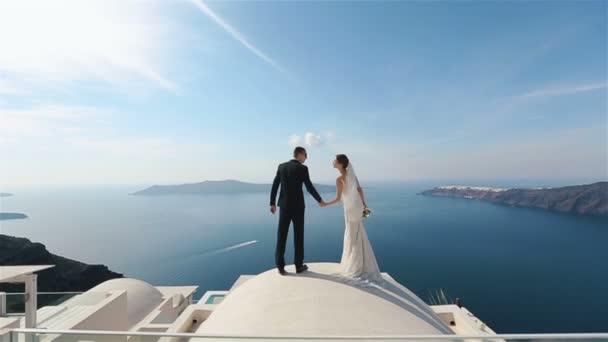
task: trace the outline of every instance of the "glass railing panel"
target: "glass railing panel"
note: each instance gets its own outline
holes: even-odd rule
[[[46,306],[58,305],[62,303],[79,294],[80,293],[74,292],[58,292],[56,293],[39,293],[37,297],[38,309],[42,308]],[[6,293],[6,298],[7,314],[23,314],[25,311],[25,293]]]
[[[25,298],[24,294],[5,293],[6,306],[6,313],[8,314],[12,314],[23,313],[25,310]]]

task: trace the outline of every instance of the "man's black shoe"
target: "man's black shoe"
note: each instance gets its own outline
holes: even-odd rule
[[[299,273],[297,274],[304,272],[308,270],[308,266],[305,264],[303,264],[303,265],[296,267],[296,273]]]
[[[283,276],[288,274],[285,270],[284,268],[279,268],[281,267],[277,268],[280,275],[284,275]]]

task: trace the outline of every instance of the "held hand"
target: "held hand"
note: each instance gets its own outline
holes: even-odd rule
[[[276,211],[276,205],[271,205],[270,210],[270,212],[274,215]]]
[[[322,201],[320,202],[319,203],[320,207],[325,207],[329,205],[325,202],[323,201]]]

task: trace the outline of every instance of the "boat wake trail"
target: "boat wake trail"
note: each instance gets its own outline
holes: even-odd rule
[[[204,253],[205,256],[208,256],[220,254],[231,251],[249,246],[258,243],[258,240],[251,240],[224,248]]]
[[[253,245],[259,242],[258,240],[251,240],[223,248],[206,252],[193,254],[175,259],[170,260],[172,267],[175,273],[172,273],[170,277],[175,282],[182,282],[187,280],[189,274],[191,274],[192,266],[197,264],[198,261],[207,257],[218,255]]]

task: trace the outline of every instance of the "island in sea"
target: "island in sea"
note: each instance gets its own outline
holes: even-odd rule
[[[590,184],[551,188],[512,188],[478,187],[457,185],[441,186],[421,192],[420,195],[460,198],[486,201],[494,203],[519,207],[536,208],[559,212],[583,215],[602,216],[608,216],[608,181],[603,181]]]
[[[148,196],[167,195],[204,195],[227,194],[240,194],[263,193],[269,193],[271,189],[271,184],[266,184],[250,183],[234,180],[222,180],[220,181],[205,181],[197,183],[193,183],[176,185],[154,185],[148,188],[132,193],[132,195]],[[335,192],[335,186],[316,184],[314,185],[318,192],[323,193]]]
[[[8,193],[0,192],[0,198],[15,196],[12,193]]]
[[[59,256],[49,252],[43,244],[31,241],[25,238],[9,236],[0,234],[0,265],[5,266],[36,265],[55,265],[55,267],[40,272],[38,276],[38,291],[46,292],[85,291],[107,280],[124,277],[123,275],[109,270],[107,266],[101,265],[91,265]],[[0,292],[23,292],[23,284],[0,284]],[[57,299],[47,296],[40,296],[38,302],[41,307]],[[14,305],[22,305],[22,301]]]
[[[22,213],[14,213],[0,212],[0,221],[3,220],[25,219],[28,218],[28,216]]]

